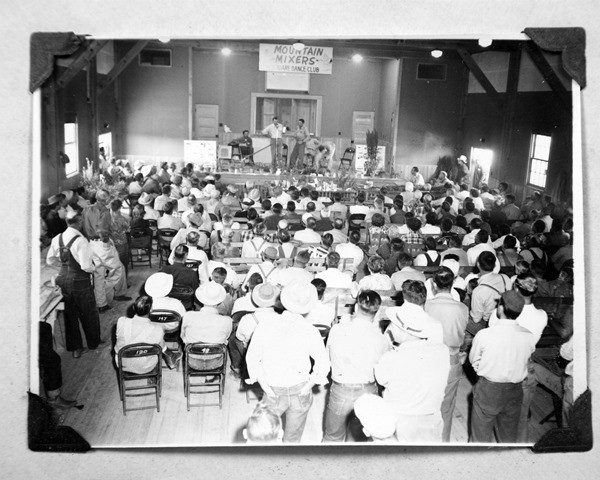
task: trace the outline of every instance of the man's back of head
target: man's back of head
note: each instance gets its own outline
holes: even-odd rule
[[[427,290],[423,282],[416,280],[406,280],[402,285],[402,291],[405,302],[406,301],[420,306],[424,306],[427,296]]]

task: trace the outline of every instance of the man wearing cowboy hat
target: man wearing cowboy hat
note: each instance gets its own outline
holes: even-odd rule
[[[160,185],[157,179],[157,171],[156,166],[145,165],[141,171],[145,178],[144,183],[142,188],[143,192],[146,192],[150,194],[159,195],[161,191]]]
[[[144,206],[145,212],[144,219],[149,220],[157,220],[160,218],[160,214],[157,210],[153,208],[154,200],[156,195],[153,193],[143,192],[139,198],[138,201],[139,204]]]
[[[227,344],[232,331],[232,319],[228,316],[220,315],[217,310],[217,306],[225,300],[227,294],[225,288],[217,283],[213,282],[209,282],[197,288],[195,295],[199,302],[203,305],[200,311],[189,311],[184,314],[181,330],[181,338],[185,345],[199,342],[204,343]],[[219,365],[198,365],[196,367],[211,368]],[[193,359],[190,359],[190,365],[194,368]]]
[[[442,441],[449,443],[452,423],[452,418],[456,402],[456,396],[462,374],[462,364],[459,357],[459,350],[463,343],[469,315],[468,307],[452,296],[451,292],[455,278],[455,273],[447,266],[442,266],[438,272],[434,275],[432,284],[433,298],[427,301],[425,305],[425,311],[434,318],[440,321],[443,329],[444,344],[448,346],[449,352],[450,370],[441,408],[441,413],[444,425],[442,436]],[[446,263],[454,262],[453,267],[458,271],[458,262],[449,259]]]
[[[375,377],[378,383],[385,387],[383,397],[398,416],[396,431],[397,438],[402,443],[425,442],[441,442],[443,423],[440,411],[448,378],[450,368],[448,347],[442,343],[429,341],[431,331],[427,325],[428,321],[426,313],[416,305],[406,302],[403,306],[396,309],[389,316],[395,326],[394,339],[398,345],[395,349],[384,354],[375,368]],[[411,308],[401,308],[408,304]]]
[[[265,282],[254,287],[250,295],[254,311],[243,316],[238,323],[233,340],[234,346],[230,340],[230,351],[234,350],[234,355],[232,355],[232,369],[234,373],[239,374],[245,354],[255,329],[258,324],[263,320],[267,318],[279,318],[279,314],[273,310],[280,293],[280,289],[271,283]],[[238,352],[237,357],[235,352]]]
[[[318,330],[302,317],[309,312],[318,301],[318,295],[315,287],[309,283],[294,281],[283,287],[280,297],[280,302],[285,311],[277,317],[266,318],[259,323],[254,331],[246,356],[249,376],[249,382],[258,381],[264,392],[261,404],[272,407],[278,414],[286,416],[284,438],[285,443],[300,443],[309,410],[313,400],[312,388],[316,385],[326,385],[330,366],[323,342]],[[314,363],[311,369],[311,358]]]
[[[108,342],[102,342],[100,336],[99,314],[90,275],[95,271],[92,259],[93,254],[88,241],[81,234],[83,221],[81,214],[70,208],[66,216],[67,227],[65,232],[54,237],[48,250],[46,260],[47,264],[53,267],[60,267],[60,272],[56,278],[56,284],[61,290],[65,307],[64,311],[66,344],[66,350],[73,352],[74,358],[78,358],[86,351],[83,347],[80,331],[80,322],[85,335],[88,348],[93,350],[108,345]],[[68,249],[68,255],[61,255],[61,251],[67,253],[64,248]]]
[[[325,428],[323,442],[343,442],[347,435],[347,424],[356,400],[365,393],[377,394],[378,390],[375,382],[374,369],[384,353],[389,350],[389,344],[379,328],[373,321],[376,313],[381,305],[381,299],[378,293],[371,290],[363,290],[358,295],[355,313],[350,320],[335,325],[331,328],[327,341],[327,350],[331,363],[332,375],[332,382],[325,414]]]
[[[527,329],[518,324],[516,320],[521,314],[525,304],[524,297],[513,289],[501,294],[496,310],[498,320],[493,327],[480,330],[475,336],[469,356],[470,361],[479,378],[473,389],[473,410],[471,418],[471,442],[490,443],[494,441],[494,426],[499,443],[517,443],[519,423],[523,399],[523,382],[528,376],[528,361],[535,350],[535,336]]]

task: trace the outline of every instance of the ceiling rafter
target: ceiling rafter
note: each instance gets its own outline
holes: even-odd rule
[[[145,47],[150,42],[147,40],[140,40],[134,45],[112,69],[100,83],[97,93],[98,96],[102,94],[118,77]]]
[[[500,95],[476,62],[466,50],[462,49],[457,49],[458,53],[467,67],[484,89],[490,99],[502,113],[504,109],[504,102]]]
[[[100,50],[108,43],[108,40],[92,40],[85,49],[75,56],[75,58],[71,64],[59,77],[56,82],[57,87],[60,89],[65,88],[82,69],[88,64],[91,59],[95,57]]]

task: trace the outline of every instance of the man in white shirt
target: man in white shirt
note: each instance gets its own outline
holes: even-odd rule
[[[309,283],[292,282],[283,288],[279,299],[285,311],[276,318],[265,318],[256,326],[246,356],[250,380],[258,381],[265,393],[260,403],[273,408],[279,416],[285,415],[285,429],[283,441],[287,443],[297,443],[301,441],[308,413],[313,400],[312,389],[315,385],[326,385],[330,366],[323,342],[318,330],[304,319],[303,315],[307,314],[318,301],[316,288]],[[311,368],[311,358],[314,364]]]
[[[375,291],[365,290],[358,295],[355,313],[350,320],[333,326],[330,331],[327,342],[327,349],[332,367],[332,383],[330,389],[330,394],[325,413],[325,428],[323,442],[343,442],[347,434],[347,426],[350,415],[354,407],[354,402],[361,396],[368,393],[377,394],[378,390],[375,382],[374,369],[384,353],[388,351],[389,344],[379,328],[374,322],[374,317],[381,303],[381,298]]]
[[[360,232],[354,230],[349,233],[349,242],[340,244],[335,247],[335,251],[340,255],[340,258],[350,258],[353,260],[352,267],[352,271],[354,275],[357,272],[359,265],[363,262],[364,258],[364,251],[359,247],[360,237]]]
[[[304,119],[300,118],[298,121],[298,126],[293,135],[296,141],[290,157],[288,167],[302,170],[303,168],[306,141],[310,139],[310,133],[305,125]]]
[[[261,131],[270,138],[272,161],[272,172],[274,173],[277,169],[282,157],[282,150],[284,127],[279,122],[278,117],[274,116],[271,123]]]
[[[516,320],[523,310],[524,304],[523,296],[511,289],[501,295],[496,312],[499,320],[493,327],[479,331],[474,339],[469,357],[471,363],[479,378],[473,389],[473,410],[471,418],[471,441],[479,443],[492,443],[494,438],[494,426],[500,443],[516,443],[523,396],[522,382],[527,376],[527,364],[531,355],[535,349],[535,337],[530,331],[518,324]]]
[[[301,250],[295,255],[293,266],[288,267],[284,264],[279,265],[271,274],[269,277],[269,281],[281,287],[282,287],[294,281],[299,281],[307,283],[310,283],[314,278],[313,274],[305,269],[310,259],[310,253],[306,250]]]
[[[144,285],[144,289],[147,295],[152,297],[152,311],[161,310],[170,310],[176,312],[182,317],[186,312],[185,308],[181,301],[175,298],[167,297],[172,289],[174,283],[174,279],[173,275],[162,272],[158,272],[148,277]],[[179,322],[171,322],[169,323],[160,323],[160,325],[167,334],[179,328]]]
[[[418,167],[414,166],[411,170],[411,175],[410,180],[416,188],[417,187],[422,187],[425,185],[425,181],[423,176],[419,171]]]
[[[427,293],[424,283],[419,281],[409,280],[403,283],[402,290],[404,301],[403,305],[399,307],[388,307],[383,313],[382,318],[387,317],[391,322],[385,332],[389,336],[393,343],[398,341],[396,338],[402,328],[403,319],[410,317],[416,319],[420,323],[426,334],[427,343],[443,343],[444,339],[444,332],[441,322],[425,312],[424,308],[426,300]]]
[[[429,442],[441,442],[443,423],[440,411],[448,378],[449,368],[449,351],[447,346],[440,342],[430,342],[431,329],[427,327],[426,314],[418,305],[413,304],[411,309],[403,309],[407,302],[398,308],[393,317],[396,326],[394,337],[397,348],[384,354],[375,368],[375,376],[379,384],[385,387],[383,397],[398,415],[396,435],[400,443]]]
[[[352,277],[350,273],[339,271],[340,254],[336,252],[330,252],[326,258],[326,263],[327,269],[316,274],[314,278],[324,280],[329,288],[351,288],[353,284]]]
[[[246,276],[242,284],[242,288],[245,288],[252,275],[257,274],[262,278],[263,282],[267,282],[275,267],[274,261],[278,259],[278,251],[273,247],[268,247],[261,252],[262,263],[254,264],[250,267]]]
[[[397,261],[399,270],[391,275],[391,280],[395,289],[401,291],[403,283],[407,280],[416,280],[425,283],[426,279],[424,273],[413,268],[413,258],[411,255],[404,253],[400,253]]]
[[[456,396],[462,374],[462,364],[459,358],[459,350],[463,343],[469,315],[468,307],[452,297],[451,291],[454,281],[454,274],[449,267],[441,267],[439,271],[434,275],[432,288],[434,295],[433,299],[427,301],[425,305],[425,312],[441,322],[443,330],[444,343],[449,349],[450,370],[441,408],[441,413],[444,424],[442,435],[442,441],[449,443],[452,423],[452,418],[456,402]]]
[[[348,235],[342,231],[344,230],[345,224],[344,218],[335,218],[333,222],[333,229],[323,233],[330,233],[333,238],[333,245],[337,246],[339,244],[346,243],[348,240]],[[331,212],[331,206],[330,209]]]
[[[313,243],[319,244],[321,241],[321,235],[314,231],[317,222],[315,218],[311,216],[306,219],[305,225],[306,229],[297,231],[294,236],[294,241],[302,244]]]
[[[516,320],[517,324],[531,332],[534,337],[535,345],[539,342],[543,332],[548,323],[548,314],[542,309],[536,308],[533,304],[532,297],[537,292],[538,286],[536,277],[529,273],[518,275],[513,284],[513,289],[523,297],[524,303],[523,310]],[[523,383],[523,399],[519,423],[517,442],[524,443],[528,441],[528,419],[529,409],[537,384],[534,367],[534,363],[530,357],[528,363],[527,372],[527,377]],[[495,311],[491,316],[489,322],[490,328],[498,323],[498,318]]]
[[[477,233],[475,237],[475,245],[471,247],[467,251],[467,258],[470,266],[475,266],[480,254],[485,251],[490,252],[496,256],[496,253],[493,247],[489,241],[489,235],[486,230],[480,229]]]

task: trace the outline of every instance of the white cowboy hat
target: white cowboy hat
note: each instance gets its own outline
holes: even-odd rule
[[[258,307],[266,308],[271,307],[274,305],[280,293],[279,288],[271,283],[264,283],[258,285],[253,289],[251,297],[253,303]]]
[[[397,415],[386,401],[380,396],[373,394],[364,394],[355,401],[354,406],[354,412],[366,431],[373,437],[379,439],[384,439],[393,436],[396,429],[397,419]]]
[[[403,305],[399,307],[391,307],[386,310],[388,317],[393,324],[400,329],[416,337],[425,339],[429,337],[429,333],[426,324],[428,316],[421,306],[405,301]]]
[[[202,285],[195,291],[195,295],[198,300],[205,306],[215,306],[219,304],[225,300],[227,294],[225,288],[221,285],[217,283],[213,282],[209,282]]]
[[[150,297],[155,298],[166,297],[170,292],[172,288],[174,280],[172,275],[163,272],[159,272],[152,275],[146,280],[144,288],[146,292]]]
[[[283,287],[280,298],[281,303],[286,310],[292,313],[303,315],[309,313],[318,301],[318,294],[315,286],[309,283],[296,280],[294,280]]]

